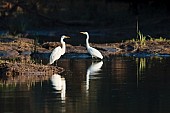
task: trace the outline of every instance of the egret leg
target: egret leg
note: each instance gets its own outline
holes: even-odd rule
[[[96,61],[96,59],[93,55],[92,57],[92,60],[95,61]]]
[[[94,57],[92,59],[94,62],[98,62],[102,60],[99,58]]]
[[[57,66],[57,59],[55,62],[55,66]]]
[[[93,57],[92,55],[92,59],[95,59],[94,55]]]

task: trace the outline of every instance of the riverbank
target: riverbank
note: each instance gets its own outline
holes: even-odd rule
[[[8,80],[15,82],[25,81],[29,81],[28,78],[31,80],[36,80],[49,77],[56,73],[61,73],[65,70],[61,67],[59,67],[54,65],[50,65],[48,64],[48,60],[52,50],[57,46],[61,46],[60,42],[50,42],[38,43],[36,39],[31,39],[22,37],[8,36],[1,36],[0,41],[0,58],[1,56],[0,65],[0,70],[1,74],[0,75],[1,81]],[[118,55],[119,56],[143,57],[147,57],[160,56],[166,57],[170,56],[170,41],[162,38],[160,37],[159,39],[139,40],[129,40],[119,43],[108,43],[102,44],[90,43],[91,46],[94,47],[100,51],[104,57],[104,59],[110,59],[110,58]],[[70,44],[66,44],[66,53],[63,57],[71,58],[73,54],[78,56],[74,56],[74,58],[88,58],[92,57],[87,53],[86,47],[84,45],[74,46]],[[43,62],[45,58],[46,62]],[[36,76],[31,76],[34,75]]]

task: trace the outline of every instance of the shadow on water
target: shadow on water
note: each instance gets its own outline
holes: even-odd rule
[[[100,62],[95,62],[90,59],[75,59],[77,58],[69,59],[63,58],[58,61],[58,66],[59,66],[65,69],[65,71],[59,75],[57,74],[52,75],[48,80],[40,81],[32,83],[8,84],[0,84],[0,106],[4,106],[0,110],[0,112],[22,112],[26,113],[35,112],[42,113],[47,112],[54,113],[58,112],[59,113],[114,113],[112,112],[121,113],[161,113],[165,113],[170,112],[170,108],[168,107],[170,103],[170,97],[169,99],[170,91],[170,75],[169,77],[170,69],[170,58],[148,58],[120,57],[113,57],[112,59],[106,60],[106,59]]]

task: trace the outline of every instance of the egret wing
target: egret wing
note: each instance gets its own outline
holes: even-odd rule
[[[103,59],[103,57],[101,53],[96,49],[92,47],[90,47],[89,49],[88,47],[88,52],[94,57],[99,57],[97,58]]]
[[[54,63],[54,61],[59,59],[61,56],[61,50],[62,50],[60,46],[59,46],[55,48],[52,52],[50,56],[50,64]]]

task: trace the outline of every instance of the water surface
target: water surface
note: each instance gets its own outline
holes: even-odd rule
[[[93,61],[90,59],[67,59],[63,58],[58,61],[58,66],[62,67],[66,70],[60,74],[51,75],[49,80],[31,83],[10,84],[6,85],[1,83],[0,88],[0,112],[5,113],[166,113],[170,112],[170,81],[170,58],[145,58],[123,57],[114,57],[111,59],[105,59],[101,62],[97,61]]]

